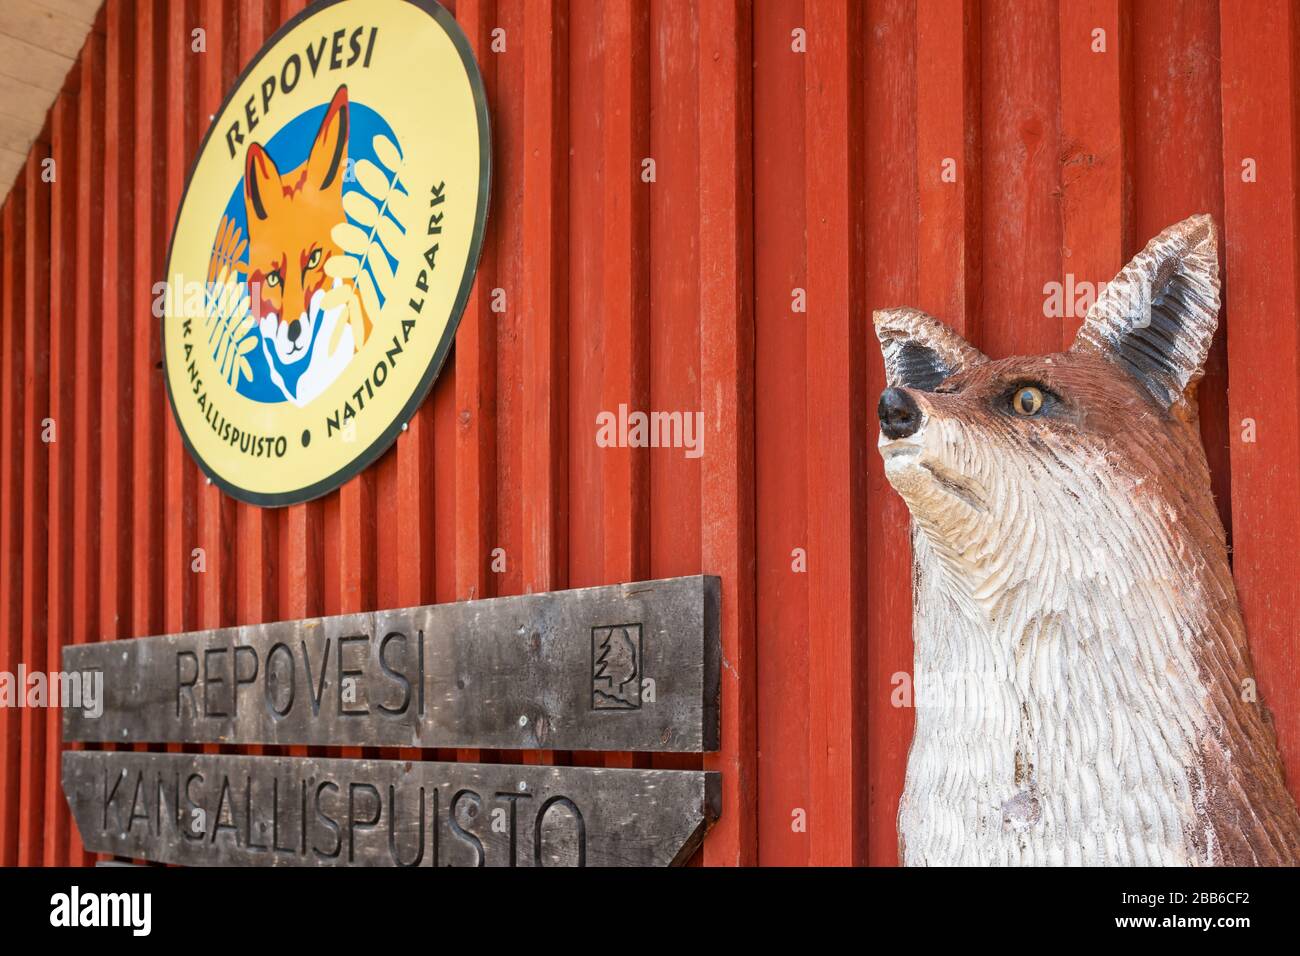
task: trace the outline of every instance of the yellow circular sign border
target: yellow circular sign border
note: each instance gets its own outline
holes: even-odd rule
[[[491,133],[484,82],[470,44],[453,15],[436,0],[402,0],[432,17],[449,37],[460,58],[469,83],[476,116],[479,138],[479,180],[474,222],[461,281],[442,335],[425,371],[400,412],[369,446],[332,474],[297,490],[270,493],[256,492],[238,486],[214,470],[198,452],[187,433],[173,394],[167,360],[166,309],[159,321],[164,384],[172,416],[187,451],[210,481],[236,500],[264,507],[282,507],[314,500],[332,492],[373,464],[390,448],[420,405],[425,401],[446,360],[470,294],[481,257],[490,202],[491,178]],[[319,0],[284,23],[261,47],[236,78],[213,117],[222,117],[249,75],[283,38],[311,18],[347,0]],[[200,143],[178,204],[167,251],[166,266],[170,268],[180,220],[196,172],[218,124],[214,118]]]

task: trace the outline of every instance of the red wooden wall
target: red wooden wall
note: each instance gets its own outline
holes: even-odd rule
[[[724,816],[702,849],[704,864],[890,864],[912,713],[891,706],[892,675],[910,669],[910,580],[905,508],[882,478],[872,409],[884,375],[868,321],[873,307],[915,303],[949,320],[991,356],[1059,350],[1078,321],[1044,317],[1045,282],[1107,280],[1148,237],[1189,213],[1212,212],[1226,234],[1224,327],[1199,394],[1204,434],[1265,700],[1272,706],[1294,791],[1300,783],[1300,595],[1293,557],[1300,530],[1300,369],[1297,204],[1297,9],[1279,0],[1062,0],[459,0],[452,6],[478,54],[490,96],[495,182],[485,253],[451,361],[407,432],[378,464],[326,499],[273,512],[235,503],[202,480],[183,450],[163,397],[157,324],[150,309],[173,216],[199,137],[242,63],[304,0],[109,0],[0,218],[0,669],[56,669],[63,643],[695,573],[723,576],[723,752],[705,757],[425,751],[425,758],[713,767],[724,771]],[[58,788],[59,723],[56,711],[0,710],[0,864],[86,863]],[[705,455],[596,447],[595,414],[624,402],[633,408],[705,412]],[[192,572],[193,548],[206,549],[206,572]],[[505,573],[491,571],[492,549],[505,549]],[[491,311],[492,289],[504,289],[506,312]],[[655,182],[642,182],[642,159],[655,159]],[[205,30],[206,52],[192,51],[194,29]],[[1244,419],[1255,421],[1256,442],[1242,442]]]

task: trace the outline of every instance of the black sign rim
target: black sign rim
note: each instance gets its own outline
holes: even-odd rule
[[[166,309],[159,320],[164,385],[174,422],[187,452],[211,483],[236,500],[264,507],[283,507],[315,500],[336,490],[376,462],[391,446],[428,396],[450,351],[478,271],[490,205],[491,179],[491,133],[484,82],[469,41],[452,14],[436,0],[402,0],[430,15],[444,29],[459,54],[470,84],[478,126],[480,175],[474,225],[465,268],[444,332],[419,383],[399,413],[374,442],[343,467],[323,479],[293,491],[277,493],[252,492],[227,481],[207,463],[192,444],[177,409],[167,368]],[[286,22],[267,39],[231,85],[201,141],[187,177],[174,217],[164,268],[170,267],[179,221],[199,163],[216,128],[216,118],[225,113],[240,85],[279,41],[306,20],[345,0],[318,0]]]

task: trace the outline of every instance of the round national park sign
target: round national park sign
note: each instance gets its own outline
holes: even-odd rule
[[[472,284],[484,231],[490,179],[489,127],[481,77],[466,39],[448,12],[431,0],[338,0],[314,5],[280,29],[248,65],[217,114],[197,156],[177,217],[168,258],[162,334],[165,374],[171,406],[188,447],[208,477],[237,499],[261,505],[287,505],[327,494],[371,463],[389,447],[426,395],[445,359]]]

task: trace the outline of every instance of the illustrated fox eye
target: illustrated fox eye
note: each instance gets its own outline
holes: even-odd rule
[[[1013,411],[1018,415],[1024,417],[1031,417],[1037,415],[1042,409],[1044,402],[1044,394],[1040,389],[1032,386],[1024,386],[1017,389],[1012,397],[1011,403]]]
[[[278,287],[280,283],[279,271],[273,271],[266,276],[266,283],[270,288]]]
[[[322,250],[316,249],[311,254],[306,266],[307,269],[315,269],[320,263],[322,255]]]

